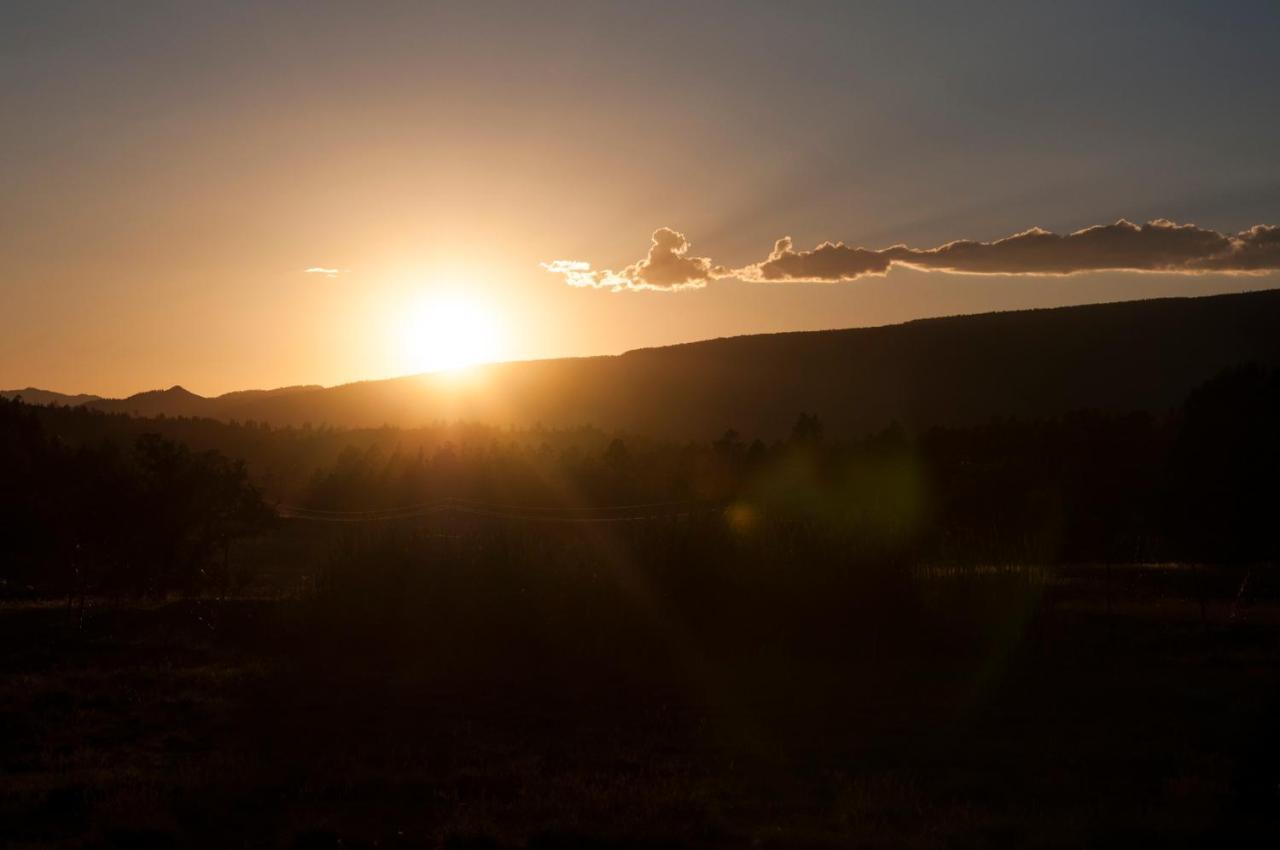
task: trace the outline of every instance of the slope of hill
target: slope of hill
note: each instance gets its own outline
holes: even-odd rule
[[[461,375],[423,375],[321,388],[295,387],[203,398],[176,387],[116,401],[93,401],[93,407],[122,412],[353,427],[406,426],[463,419],[500,425],[595,426],[674,438],[707,438],[733,426],[746,436],[783,436],[801,410],[818,414],[832,433],[859,434],[897,421],[910,428],[979,422],[1002,416],[1048,416],[1079,409],[1163,411],[1180,402],[1191,389],[1225,367],[1246,362],[1280,364],[1280,289],[1243,294],[1144,301],[931,319],[875,328],[746,336],[631,351],[623,355],[492,364]]]
[[[260,400],[295,393],[323,389],[322,385],[295,385],[267,390],[247,390],[230,392],[213,398],[219,405],[231,408],[244,402],[252,400]]]
[[[584,424],[678,438],[712,436],[731,426],[747,435],[769,437],[784,435],[800,411],[816,412],[833,432],[862,433],[896,420],[911,428],[984,421],[994,416],[1042,416],[1084,408],[1164,411],[1222,368],[1244,362],[1280,364],[1280,289],[1262,292],[1188,299],[1169,299],[923,320],[877,328],[748,336],[633,351],[617,356],[493,364],[464,377],[425,375],[290,393],[237,406],[235,416],[285,424],[322,423],[345,426],[416,425],[435,420],[472,419],[496,424],[566,426]]]

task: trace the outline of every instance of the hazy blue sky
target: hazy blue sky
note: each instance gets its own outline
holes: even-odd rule
[[[121,393],[180,382],[199,392],[299,382],[331,383],[413,370],[401,320],[437,296],[470,301],[499,325],[497,356],[516,358],[597,353],[732,333],[874,324],[952,312],[1278,286],[1280,277],[1103,273],[1056,278],[971,276],[898,269],[884,277],[834,284],[773,284],[718,280],[698,292],[624,293],[567,287],[538,263],[567,257],[617,269],[643,256],[655,227],[674,227],[693,240],[691,252],[733,266],[759,261],[783,234],[805,249],[827,239],[872,247],[1000,238],[1036,226],[1062,232],[1119,219],[1168,218],[1228,233],[1280,218],[1280,3],[457,3],[33,3],[0,5],[0,317],[0,385]],[[301,271],[316,266],[344,270],[333,278]]]

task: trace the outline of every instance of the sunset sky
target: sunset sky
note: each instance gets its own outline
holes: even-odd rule
[[[8,3],[0,13],[0,385],[117,395],[179,383],[201,394],[296,383],[337,383],[454,365],[453,361],[613,353],[729,334],[886,324],[923,316],[1280,286],[1280,3]],[[1084,241],[1052,241],[1053,258],[983,254],[965,267],[930,251],[955,240],[994,241],[1043,227],[1060,235],[1121,220],[1169,220],[1199,228],[1132,232],[1148,239],[1156,272],[1094,271],[1148,262],[1146,240],[1098,254]],[[664,284],[631,292],[654,233],[674,232],[668,259],[708,258],[677,292]],[[819,282],[807,253],[824,241],[874,250],[830,256],[864,266]],[[799,258],[773,279],[761,270],[783,236]]]

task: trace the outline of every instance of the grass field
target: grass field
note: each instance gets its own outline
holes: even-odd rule
[[[1112,570],[917,571],[914,581],[926,623],[935,622],[940,640],[875,639],[855,630],[850,645],[808,654],[783,638],[732,651],[693,642],[604,639],[603,648],[524,647],[518,636],[494,642],[510,649],[441,653],[399,633],[351,643],[349,635],[321,636],[307,601],[295,599],[186,600],[148,603],[89,601],[83,612],[53,603],[11,603],[0,610],[0,758],[0,831],[10,847],[413,847],[993,847],[1272,846],[1280,828],[1280,734],[1276,731],[1280,608],[1239,588],[1242,570],[1219,576],[1206,592],[1186,592],[1188,568],[1116,568]]]

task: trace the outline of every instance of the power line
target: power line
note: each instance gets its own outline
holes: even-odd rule
[[[674,500],[612,505],[576,507],[564,506],[550,506],[487,502],[464,498],[450,498],[451,502],[485,509],[535,512],[584,513],[621,511],[645,508],[670,507],[696,504],[697,500]]]
[[[302,513],[337,516],[348,516],[357,517],[417,510],[427,509],[448,503],[451,499],[445,498],[439,498],[429,501],[415,504],[378,509],[360,510],[335,510],[286,505],[277,505],[276,510],[292,513]]]
[[[284,518],[323,522],[355,523],[418,518],[444,512],[510,520],[593,523],[630,522],[682,517],[718,510],[721,506],[688,500],[638,503],[585,507],[568,507],[517,505],[451,497],[445,497],[427,502],[384,509],[347,511],[278,505],[277,510]],[[696,505],[703,507],[682,511],[666,511],[627,516],[599,515],[677,506],[691,507]]]
[[[457,512],[477,516],[531,522],[590,523],[618,523],[681,518],[691,516],[699,511],[670,512],[629,516],[599,516],[593,517],[553,516],[502,512],[461,508]],[[702,513],[715,509],[704,509]]]

